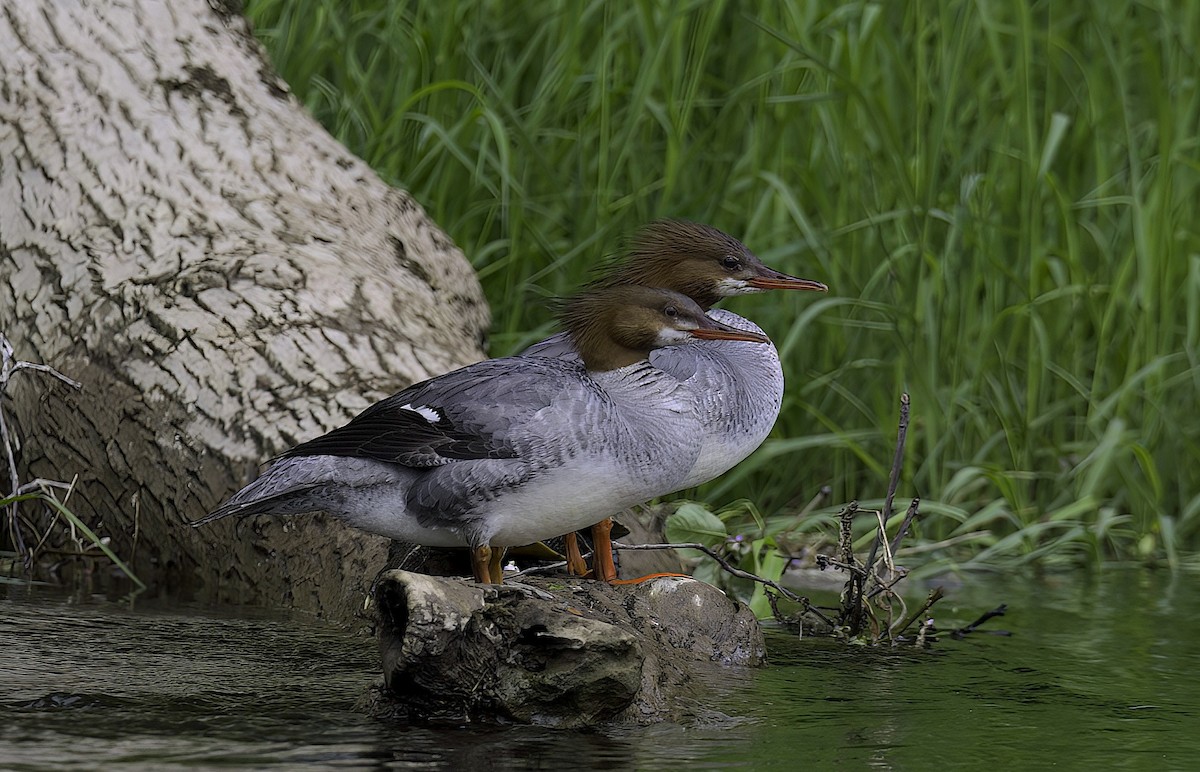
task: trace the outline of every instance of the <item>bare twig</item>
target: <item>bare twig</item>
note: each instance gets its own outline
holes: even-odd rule
[[[849,627],[851,636],[856,636],[861,630],[863,619],[863,609],[862,598],[866,577],[874,561],[862,565],[862,570],[852,571],[843,593],[841,610],[841,619]],[[842,562],[846,565],[859,565],[852,550],[852,519],[858,508],[858,501],[853,501],[840,513],[841,525],[839,537],[839,548],[842,555]]]
[[[4,334],[0,332],[0,391],[4,390],[11,375],[22,369],[30,369],[47,373],[55,377],[76,389],[82,388],[82,384],[66,376],[54,368],[47,365],[15,359],[15,350],[11,343]]]
[[[0,332],[0,441],[3,445],[9,480],[9,496],[15,497],[19,494],[21,486],[15,460],[15,455],[2,400],[6,396],[9,381],[15,373],[25,369],[46,373],[77,389],[81,388],[81,384],[49,366],[15,359],[15,350],[8,338]],[[24,542],[16,524],[17,502],[13,501],[10,505],[9,526],[12,532],[14,544],[18,547],[18,552],[23,552]]]
[[[132,545],[130,553],[130,562],[135,563],[137,554],[140,532],[140,490],[133,495],[134,513],[134,527],[132,539]]]
[[[893,557],[898,550],[901,542],[906,534],[908,529],[918,513],[920,502],[920,497],[914,497],[911,502],[905,516],[897,533],[891,543],[891,552]]]
[[[935,639],[931,639],[930,635],[935,632],[932,619],[928,619],[920,625],[917,636],[915,640],[915,645],[920,648],[927,646],[930,641]]]
[[[27,568],[32,564],[34,554],[45,542],[49,532],[40,539],[34,549],[30,550],[24,539],[20,525],[19,502],[30,498],[30,491],[39,490],[43,499],[54,499],[51,488],[64,488],[67,492],[62,501],[68,500],[74,484],[39,479],[22,485],[16,464],[12,436],[9,430],[4,404],[10,379],[20,370],[30,370],[47,374],[76,389],[80,389],[82,384],[47,365],[15,359],[15,349],[6,336],[0,332],[0,438],[8,471],[9,493],[2,498],[9,499],[7,525],[12,542]]]
[[[652,550],[675,549],[690,549],[699,551],[704,553],[713,559],[728,573],[737,577],[757,582],[774,590],[787,599],[799,603],[803,602],[801,597],[776,582],[743,570],[732,565],[722,556],[714,550],[700,543],[654,544],[629,545],[619,542],[613,542],[613,549],[618,550]]]
[[[1002,616],[1006,613],[1007,605],[1002,603],[999,607],[987,612],[970,624],[964,627],[953,630],[950,635],[958,640],[973,632],[982,624],[991,619],[998,616]],[[1004,635],[1009,635],[1004,631],[999,631],[994,634]]]
[[[900,414],[897,439],[887,494],[883,511],[883,519],[885,523],[891,516],[894,497],[898,484],[903,461],[910,410],[910,396],[906,392],[901,394],[900,403]]]
[[[54,497],[53,489],[60,489],[66,492],[63,499],[64,506],[71,495],[78,479],[77,474],[71,483],[43,478],[37,478],[21,485],[15,491],[14,498],[23,497],[31,493],[38,492],[42,496],[35,496],[33,500]],[[45,523],[43,531],[36,540],[36,544],[31,549],[22,541],[24,564],[30,567],[40,554],[53,552],[53,550],[42,550],[44,546],[53,534],[55,525],[60,519],[59,513],[51,507],[47,507],[52,519]],[[38,526],[26,516],[19,518],[36,537],[38,533]],[[72,539],[78,543],[72,526]],[[20,534],[20,527],[15,529]]]
[[[772,614],[775,620],[780,623],[786,623],[787,619],[780,611],[778,605],[778,596],[772,593],[765,593],[772,611]],[[801,628],[801,636],[803,632]]]
[[[905,568],[889,562],[886,576],[879,570],[872,571],[869,578],[874,581],[873,586],[865,593],[865,597],[870,600],[884,593],[896,594],[894,590],[895,585],[907,576],[908,572]]]
[[[568,562],[564,560],[546,564],[538,564],[532,565],[513,574],[508,578],[513,578],[542,573],[547,573],[561,569],[566,568]]]
[[[838,555],[842,563],[851,565],[856,562],[853,553],[853,541],[852,526],[853,516],[858,512],[858,502],[853,500],[839,513],[840,527],[838,546]]]
[[[886,518],[883,511],[876,511],[878,544],[882,544],[884,553],[880,560],[888,571],[894,573],[894,556],[889,544],[886,539]],[[874,572],[874,565],[870,567]]]
[[[886,540],[886,523],[891,515],[895,493],[898,486],[900,472],[903,465],[903,457],[909,420],[910,404],[910,396],[906,393],[902,393],[900,401],[900,414],[896,444],[888,487],[881,519],[882,523],[877,533],[867,560],[865,564],[873,569],[880,544]]]
[[[815,559],[816,564],[819,569],[824,570],[827,568],[836,568],[854,574],[860,575],[865,577],[867,571],[861,566],[856,564],[851,564],[842,562],[825,555],[817,555]]]
[[[802,612],[811,612],[820,619],[831,627],[835,627],[835,622],[827,616],[816,607],[811,604],[809,598],[805,597],[801,597],[802,607]],[[768,593],[768,597],[775,597],[769,593]]]
[[[16,489],[15,494],[19,495],[33,491],[44,491],[49,488],[56,488],[66,491],[68,496],[74,487],[78,477],[77,475],[71,483],[43,478],[37,478],[21,485]]]
[[[804,632],[802,621],[794,622],[780,611],[778,604],[779,595],[774,592],[765,592],[775,620],[781,624],[788,625],[795,624],[799,629],[799,633],[802,638]],[[801,609],[798,616],[802,620],[804,614],[811,613],[832,629],[836,627],[836,623],[812,604],[808,597],[800,597]]]
[[[943,589],[939,586],[930,591],[926,599],[919,608],[912,613],[890,633],[893,639],[899,636],[914,622],[923,614],[927,612],[931,606],[943,597]]]
[[[880,514],[875,537],[865,565],[870,576],[875,576],[875,566],[881,544],[887,549],[886,524],[890,516],[902,466],[909,417],[910,399],[908,393],[902,393],[897,440],[884,508]],[[846,599],[845,614],[852,637],[861,631],[862,625],[864,582],[863,577],[851,577]],[[895,550],[888,550],[887,561],[891,564],[890,556]]]

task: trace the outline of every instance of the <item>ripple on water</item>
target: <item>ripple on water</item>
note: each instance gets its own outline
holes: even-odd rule
[[[962,641],[943,640],[933,651],[880,651],[771,634],[769,668],[725,671],[705,686],[709,701],[691,724],[562,732],[534,727],[430,727],[397,725],[368,719],[354,709],[378,670],[374,643],[361,631],[349,634],[301,616],[258,611],[71,602],[45,591],[10,590],[0,604],[0,754],[5,767],[71,769],[121,765],[123,769],[383,767],[405,769],[521,769],[567,765],[576,769],[788,769],[842,765],[919,768],[951,764],[957,769],[1059,765],[1104,767],[1187,766],[1200,755],[1200,600],[1189,583],[1154,574],[1116,572],[1063,579],[969,578],[936,608],[942,628],[963,624],[1004,601],[1010,612],[987,627],[1012,630],[1011,639],[976,634]]]

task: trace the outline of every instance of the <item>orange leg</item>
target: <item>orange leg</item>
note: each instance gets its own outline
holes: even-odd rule
[[[564,536],[565,549],[567,560],[567,567],[570,574],[577,576],[586,576],[588,569],[580,551],[577,534],[573,531]]]
[[[594,578],[610,583],[617,579],[617,573],[613,558],[611,535],[613,523],[611,518],[606,518],[592,527],[593,553],[593,574]]]
[[[492,560],[492,549],[487,545],[482,546],[471,549],[471,559],[474,578],[476,582],[483,583],[491,583],[490,565]]]
[[[503,584],[503,559],[506,552],[506,548],[498,547],[492,547],[488,568],[491,582],[495,584]]]

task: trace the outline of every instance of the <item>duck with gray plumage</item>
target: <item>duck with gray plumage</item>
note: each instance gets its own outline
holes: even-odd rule
[[[679,488],[691,488],[718,477],[751,454],[766,439],[780,412],[785,381],[778,352],[774,344],[715,342],[693,339],[680,346],[655,349],[649,356],[650,363],[687,385],[697,398],[697,409],[702,428],[700,453]],[[765,334],[757,324],[733,312],[711,307],[724,298],[778,289],[828,291],[824,283],[790,276],[765,266],[741,241],[711,226],[683,220],[658,220],[638,230],[623,253],[590,285],[593,289],[629,285],[665,288],[691,297],[715,322],[760,335]],[[576,362],[579,356],[569,335],[560,333],[525,350],[522,355],[560,358]],[[582,563],[570,534],[567,543],[569,562],[578,573]],[[603,553],[604,522],[593,535],[598,557],[608,559]],[[615,578],[615,570],[604,566],[595,571],[597,578]]]
[[[292,515],[324,510],[359,528],[397,539],[435,547],[468,546],[476,580],[499,582],[502,548],[531,543],[588,526],[618,510],[682,488],[701,451],[700,401],[690,385],[646,361],[651,351],[700,339],[732,345],[767,343],[762,334],[734,328],[709,318],[690,298],[668,290],[623,285],[592,288],[564,304],[561,317],[576,357],[511,357],[480,362],[410,387],[368,408],[346,425],[286,451],[259,477],[194,526],[232,515]]]

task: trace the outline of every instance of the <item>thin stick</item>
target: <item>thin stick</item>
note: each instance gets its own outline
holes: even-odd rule
[[[16,361],[11,369],[13,373],[25,369],[29,369],[46,373],[51,375],[76,389],[82,389],[82,383],[70,378],[54,368],[47,365],[23,361]]]
[[[987,612],[970,624],[966,626],[952,631],[950,635],[958,640],[973,632],[981,625],[992,618],[1005,615],[1007,608],[1007,604],[1001,604],[999,607]],[[998,634],[1007,635],[1006,631]]]
[[[883,521],[887,521],[892,513],[893,501],[898,484],[903,460],[910,409],[910,396],[906,392],[901,394],[900,400],[901,404],[897,440],[886,499],[883,511]]]
[[[59,481],[39,478],[22,485],[16,491],[17,495],[22,495],[34,491],[40,491],[48,495],[52,495],[48,489],[57,488],[67,491],[64,497],[64,505],[67,500],[78,478],[78,474],[70,484]],[[27,544],[26,562],[30,567],[35,560],[37,555],[41,553],[43,546],[53,534],[55,525],[61,517],[57,511],[47,507],[51,517],[49,522],[45,523],[45,529],[32,549],[28,549]],[[29,530],[36,535],[37,531],[36,525],[27,517],[22,518]]]
[[[824,614],[816,607],[812,605],[808,597],[801,597],[801,616],[805,613],[812,613],[832,628],[837,626],[833,620]],[[778,604],[779,595],[771,592],[766,592],[765,594],[771,607],[773,616],[778,623],[787,624],[788,620],[779,609]],[[798,624],[800,631],[800,635],[803,636],[803,624]]]
[[[917,636],[915,640],[915,645],[920,648],[925,648],[928,644],[928,640],[929,634],[934,632],[933,623],[933,619],[928,619],[919,626]]]
[[[894,571],[894,555],[886,538],[886,519],[882,511],[876,512],[878,529],[878,535],[882,536],[881,543],[883,547],[884,553],[880,560],[889,571]]]
[[[542,573],[546,573],[567,567],[567,560],[544,564],[532,565],[524,569],[517,571],[508,578],[513,578]],[[584,557],[590,556],[591,553],[587,553]]]
[[[909,418],[910,398],[907,392],[901,394],[901,403],[897,439],[887,493],[882,514],[882,522],[886,524],[891,515],[895,493],[898,486],[900,472],[903,464],[903,457]],[[873,568],[880,543],[886,539],[886,531],[881,527],[874,541],[866,563],[868,567]]]
[[[867,573],[870,569],[871,563],[867,563],[859,570],[852,571],[847,581],[840,610],[842,622],[849,626],[851,636],[857,635],[861,628],[862,620],[862,597]],[[841,526],[839,536],[839,548],[842,558],[842,563],[847,566],[859,566],[853,553],[852,532],[852,522],[854,514],[858,511],[858,503],[855,499],[840,514]]]
[[[10,496],[16,497],[20,482],[4,411],[3,398],[6,393],[9,363],[7,358],[8,348],[4,352],[6,356],[0,371],[0,441],[4,448],[8,471]],[[17,548],[18,554],[26,555],[25,544],[17,523],[18,505],[14,499],[9,506],[8,524],[14,544]],[[7,340],[0,334],[0,343],[7,345]]]
[[[776,582],[745,571],[732,565],[719,554],[705,545],[697,543],[655,544],[628,545],[619,542],[613,542],[614,549],[621,550],[693,549],[704,553],[713,559],[727,572],[734,576],[760,583],[775,590],[787,599],[799,603],[803,602],[801,597]]]
[[[914,497],[911,502],[905,516],[897,533],[893,539],[890,547],[893,557],[898,550],[900,543],[906,534],[908,529],[919,512],[920,497]]]
[[[860,575],[865,577],[866,571],[863,567],[853,564],[844,563],[828,556],[819,554],[814,558],[818,568],[824,570],[827,568],[836,568],[852,574]]]
[[[781,613],[778,607],[778,596],[773,593],[765,593],[772,611],[772,615],[777,622],[784,624],[787,622],[787,618]],[[803,626],[800,624],[800,634],[803,635]]]
[[[817,607],[813,606],[808,597],[801,597],[803,612],[811,612],[831,627],[835,627],[836,626],[833,620],[820,611]]]
[[[858,502],[853,499],[839,514],[840,528],[838,546],[838,553],[842,563],[851,565],[855,563],[853,552],[853,542],[852,525],[853,517],[858,511]]]
[[[2,401],[0,401],[0,440],[4,447],[9,477],[9,487],[10,495],[15,495],[19,485],[19,476],[17,472],[16,464],[6,420]],[[0,395],[4,394],[2,385],[0,387]]]
[[[8,338],[0,332],[0,443],[4,448],[8,471],[10,496],[14,498],[9,507],[8,525],[13,543],[19,554],[23,556],[27,567],[31,564],[31,554],[27,549],[18,521],[18,502],[14,499],[19,495],[20,481],[15,461],[15,457],[3,407],[3,398],[6,394],[10,378],[17,372],[23,369],[29,369],[49,374],[78,390],[83,385],[49,366],[15,359],[15,350]]]
[[[926,599],[919,608],[911,614],[896,628],[891,633],[891,637],[894,639],[900,635],[935,603],[943,597],[943,589],[939,586],[931,590]]]

